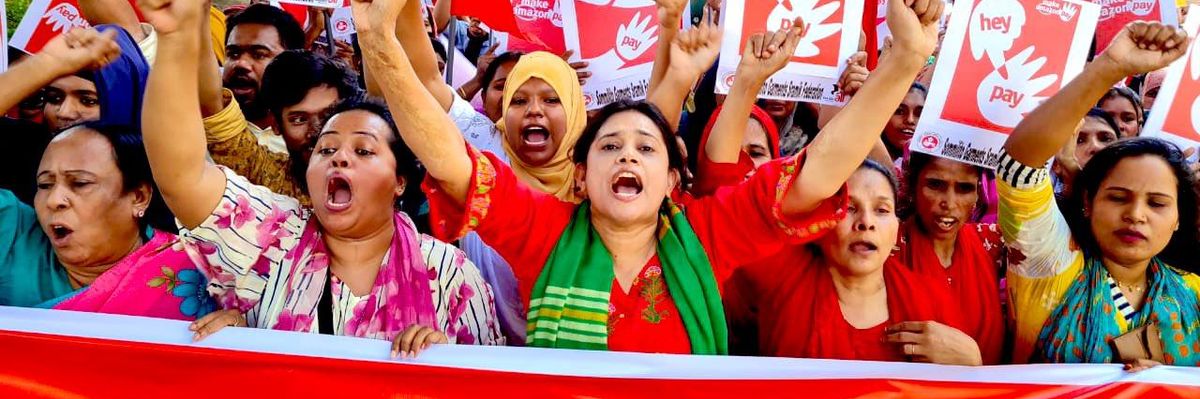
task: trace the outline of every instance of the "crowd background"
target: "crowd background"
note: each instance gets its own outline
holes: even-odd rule
[[[1122,363],[1134,371],[1161,364],[1196,366],[1200,361],[1200,283],[1197,244],[1196,151],[1139,135],[1166,66],[1186,53],[1190,40],[1181,29],[1154,22],[1131,22],[1070,84],[1026,116],[1009,138],[996,170],[905,151],[928,96],[929,62],[941,43],[942,0],[892,1],[886,6],[891,35],[872,70],[861,48],[838,82],[851,99],[842,107],[758,99],[764,81],[783,68],[808,28],[800,18],[788,29],[750,36],[729,95],[713,95],[713,70],[723,32],[709,0],[691,30],[671,25],[689,4],[686,0],[658,0],[660,40],[646,101],[621,101],[587,113],[580,84],[602,72],[547,52],[497,54],[498,40],[474,18],[449,16],[449,0],[430,7],[415,0],[353,1],[356,35],[348,42],[325,42],[323,21],[303,28],[288,13],[266,4],[214,4],[193,0],[141,0],[142,23],[126,0],[80,0],[96,28],[69,30],[35,55],[16,55],[0,81],[0,108],[8,110],[0,130],[14,139],[0,195],[0,304],[192,320],[196,340],[230,327],[253,327],[392,340],[394,356],[413,356],[433,344],[513,345],[661,353],[730,354],[984,365],[1027,362]],[[447,55],[456,50],[476,67],[475,76],[456,88],[444,83]],[[452,48],[441,29],[449,24],[460,27]]]

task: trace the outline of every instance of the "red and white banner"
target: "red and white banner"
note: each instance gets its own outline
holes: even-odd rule
[[[857,50],[862,24],[863,0],[776,0],[772,1],[726,0],[721,13],[722,23],[725,29],[717,74],[716,92],[723,94],[728,93],[733,83],[746,39],[755,33],[776,31],[790,27],[796,17],[802,17],[809,30],[801,40],[793,57],[787,66],[767,80],[759,94],[760,98],[792,100],[840,105],[844,100],[835,86],[848,58]]]
[[[76,0],[33,0],[29,5],[27,10],[20,23],[15,30],[9,45],[30,54],[37,53],[48,42],[55,37],[73,28],[86,28],[91,26],[83,16]]]
[[[309,17],[307,5],[277,0],[270,0],[269,4],[278,8],[282,9],[292,16],[299,24],[303,28],[307,28],[309,23]],[[350,6],[348,0],[346,0],[346,6]]]
[[[518,27],[529,38],[538,40],[538,42],[532,42],[509,36],[506,41],[506,49],[498,50],[497,55],[501,50],[510,51],[530,52],[537,51],[547,51],[557,54],[563,54],[566,50],[563,26],[563,16],[561,10],[561,5],[565,0],[512,0],[512,10]]]
[[[659,39],[657,9],[654,0],[562,0],[561,7],[566,47],[577,50],[570,61],[586,61],[590,63],[589,68],[594,74],[582,88],[587,109],[597,109],[609,103],[624,99],[637,100],[645,98]]]
[[[911,397],[1102,398],[1117,397],[1200,398],[1200,368],[1160,366],[1132,375],[1114,364],[1038,365],[971,367],[922,364],[749,357],[670,355],[509,347],[435,345],[415,359],[389,360],[387,341],[230,327],[195,344],[185,322],[157,319],[48,310],[0,307],[0,397],[82,398],[168,397],[172,398],[351,397],[458,397],[483,398],[524,396],[551,397],[617,397],[762,398],[813,395],[824,397]]]
[[[1179,25],[1177,8],[1174,0],[1092,0],[1101,5],[1099,21],[1096,31],[1096,48],[1098,53],[1104,50],[1125,25],[1131,22],[1140,20],[1145,21],[1159,21],[1167,25],[1175,26]]]
[[[350,7],[350,0],[276,0],[280,3],[291,4],[309,7],[332,8]],[[272,2],[274,5],[274,0]]]
[[[1158,136],[1172,141],[1186,148],[1200,146],[1200,44],[1200,40],[1195,40],[1200,31],[1200,17],[1188,18],[1184,28],[1188,33],[1188,37],[1192,38],[1188,52],[1182,59],[1177,60],[1168,67],[1166,76],[1145,125],[1143,136]],[[1200,15],[1200,6],[1191,6],[1189,13],[1194,16]]]
[[[910,149],[981,166],[992,167],[1007,136],[1024,116],[1057,91],[1082,70],[1088,54],[1099,13],[1099,5],[1079,0],[961,0],[955,4],[932,81],[924,111],[910,144]]]
[[[334,10],[331,15],[329,25],[327,28],[332,30],[332,33],[335,39],[339,39],[345,41],[350,41],[350,36],[357,32],[354,24],[351,7],[341,7]]]

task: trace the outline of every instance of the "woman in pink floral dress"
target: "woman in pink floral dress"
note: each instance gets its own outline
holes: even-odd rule
[[[186,230],[180,235],[205,261],[201,269],[209,278],[208,290],[225,308],[245,313],[226,312],[199,320],[195,326],[200,337],[225,326],[244,323],[254,327],[393,340],[393,353],[414,354],[434,343],[503,344],[489,287],[458,249],[417,232],[411,220],[396,207],[412,202],[420,172],[412,153],[401,140],[386,107],[378,103],[353,100],[338,106],[316,139],[306,170],[297,170],[298,178],[306,187],[315,208],[304,210],[295,199],[277,195],[224,168],[205,162],[205,146],[197,96],[181,94],[198,92],[199,23],[206,23],[199,8],[167,4],[146,14],[159,31],[160,62],[150,75],[143,115],[143,134],[152,169],[166,201]]]

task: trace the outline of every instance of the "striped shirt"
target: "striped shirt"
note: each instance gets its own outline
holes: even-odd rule
[[[226,189],[220,202],[212,214],[196,228],[181,232],[180,236],[191,242],[204,262],[210,282],[208,289],[226,308],[237,308],[245,312],[249,325],[260,328],[317,332],[318,320],[310,311],[323,293],[325,284],[314,284],[312,270],[303,270],[312,256],[312,248],[296,251],[311,213],[292,198],[275,194],[265,187],[254,185],[223,166],[227,179]],[[438,325],[433,327],[446,333],[451,343],[504,344],[496,319],[491,291],[474,265],[457,248],[422,234],[419,239],[422,258],[431,273],[430,288]],[[352,319],[358,307],[372,306],[378,311],[386,306],[386,298],[372,293],[357,297],[343,282],[334,277],[332,287],[334,334],[387,339],[379,334],[378,326],[361,326]]]

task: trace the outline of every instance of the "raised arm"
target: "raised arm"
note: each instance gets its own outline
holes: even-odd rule
[[[59,77],[85,69],[102,67],[118,57],[121,50],[114,40],[116,31],[99,32],[93,28],[71,30],[50,40],[40,52],[18,63],[0,76],[0,112],[5,112]]]
[[[785,67],[804,33],[806,27],[798,18],[790,29],[782,30],[769,34],[753,34],[747,41],[735,77],[734,83],[724,103],[724,107],[714,123],[713,130],[705,146],[705,153],[710,162],[731,164],[738,162],[745,133],[746,123],[749,119],[751,110],[764,83],[772,75]]]
[[[117,25],[124,29],[132,36],[135,41],[141,41],[145,39],[146,35],[141,28],[136,12],[131,4],[126,0],[79,0],[80,11],[92,25],[111,24]]]
[[[139,4],[149,22],[154,26],[159,36],[159,58],[149,77],[142,115],[142,127],[146,151],[155,180],[167,204],[184,226],[190,228],[197,226],[215,210],[224,190],[225,176],[215,165],[207,163],[205,137],[198,101],[198,63],[201,57],[212,58],[211,54],[200,54],[201,41],[209,41],[208,37],[200,37],[200,27],[207,10],[203,0],[140,0]]]
[[[453,18],[451,14],[451,0],[437,1],[432,9],[432,21],[435,26],[432,28],[436,29],[435,34],[439,34],[446,29],[448,25]],[[423,26],[423,21],[422,23],[417,26]]]
[[[699,25],[678,35],[671,42],[663,42],[661,37],[659,49],[668,48],[671,55],[665,74],[658,85],[650,88],[647,101],[657,106],[674,129],[678,129],[682,112],[682,106],[697,81],[712,65],[719,54],[723,28],[717,25],[715,17],[706,10],[703,20]],[[655,61],[655,68],[664,63],[661,58]],[[669,29],[677,30],[678,26]],[[664,33],[667,28],[662,27]]]
[[[395,35],[397,18],[406,4],[406,0],[353,0],[352,7],[355,22],[363,48],[365,66],[372,72],[394,117],[401,136],[425,167],[429,174],[450,197],[461,203],[465,200],[472,173],[472,166],[463,137],[446,112],[423,86],[399,41]]]
[[[223,84],[217,59],[214,53],[212,40],[205,40],[211,36],[211,26],[207,23],[201,23],[200,43],[199,80],[198,92],[202,117],[208,117],[218,113],[225,108],[223,93]]]
[[[422,3],[418,1],[409,1],[404,6],[397,22],[395,33],[404,51],[408,56],[413,69],[426,90],[437,100],[443,112],[449,111],[455,94],[451,87],[445,83],[443,75],[438,66],[437,56],[430,41],[423,28],[421,12]],[[449,3],[449,0],[440,0],[438,6],[443,2]],[[453,48],[447,50],[453,52]]]
[[[807,158],[790,190],[786,193],[782,204],[783,212],[790,215],[804,214],[814,209],[823,201],[836,193],[868,154],[893,111],[902,100],[912,82],[937,44],[938,22],[945,4],[941,0],[888,1],[887,22],[894,36],[893,48],[842,111],[831,120],[807,148]]]
[[[680,22],[684,8],[690,6],[689,0],[655,0],[657,8],[657,13],[659,24],[659,31],[658,46],[649,84],[648,91],[654,91],[663,80],[671,61],[671,48],[668,44],[673,43],[680,30]]]
[[[1127,76],[1148,72],[1162,68],[1179,58],[1187,51],[1189,41],[1185,30],[1155,22],[1136,21],[1126,25],[1114,39],[1109,47],[1066,86],[1027,115],[1016,127],[1005,143],[1005,147],[1011,157],[1022,164],[1030,166],[1041,166],[1058,152],[1060,148],[1074,136],[1078,123],[1110,87]]]

